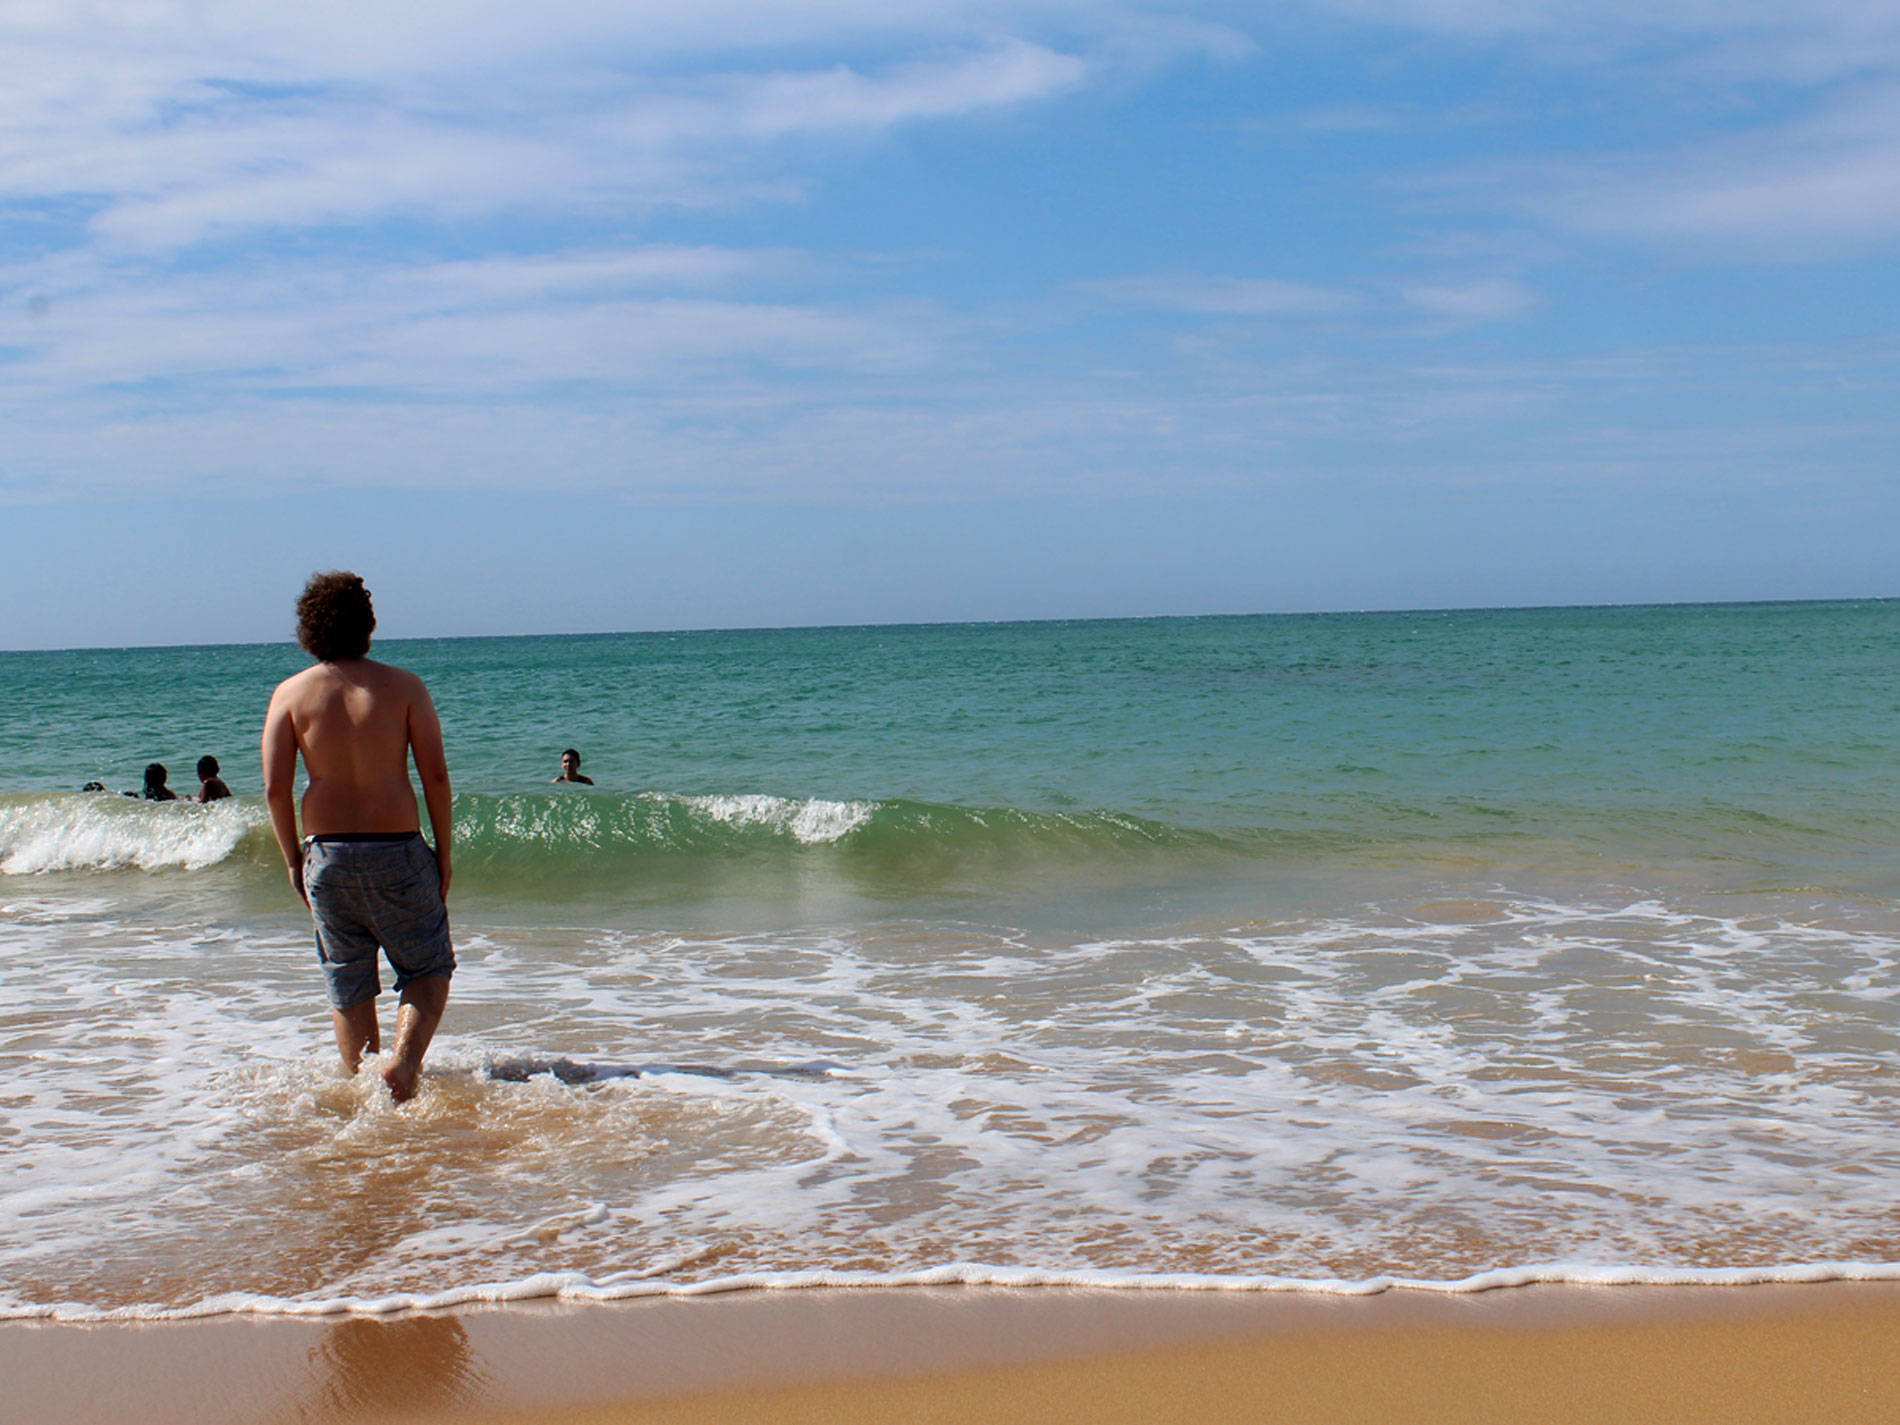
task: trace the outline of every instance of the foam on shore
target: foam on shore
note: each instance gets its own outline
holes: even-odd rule
[[[400,1292],[382,1296],[294,1299],[230,1292],[186,1306],[135,1305],[103,1309],[74,1304],[19,1304],[0,1306],[0,1321],[38,1320],[77,1323],[193,1320],[219,1316],[300,1317],[382,1316],[524,1302],[611,1303],[663,1297],[707,1297],[739,1292],[972,1286],[1015,1289],[1060,1288],[1123,1291],[1171,1291],[1235,1293],[1296,1293],[1343,1297],[1377,1296],[1388,1292],[1463,1295],[1540,1285],[1706,1287],[1900,1281],[1900,1263],[1816,1262],[1759,1267],[1693,1268],[1543,1264],[1493,1270],[1450,1281],[1383,1276],[1354,1281],[1281,1277],[1065,1271],[958,1263],[899,1273],[832,1271],[753,1272],[689,1282],[622,1273],[596,1281],[580,1273],[542,1273],[517,1281],[473,1284],[431,1293]]]
[[[50,918],[34,901],[0,906],[0,984],[7,994],[0,1132],[20,1147],[0,1188],[0,1310],[64,1320],[236,1310],[345,1312],[532,1298],[613,1300],[654,1292],[951,1281],[1367,1292],[1406,1282],[1503,1286],[1500,1265],[1540,1280],[1718,1282],[1866,1275],[1900,1259],[1882,1211],[1894,1147],[1892,966],[1900,943],[1886,928],[1688,912],[1647,902],[1595,907],[1497,899],[1111,940],[1055,939],[970,926],[698,936],[459,925],[455,1009],[417,1101],[394,1106],[374,1073],[343,1078],[327,1045],[307,928],[129,923],[115,913]]]

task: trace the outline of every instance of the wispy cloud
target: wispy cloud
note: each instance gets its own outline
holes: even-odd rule
[[[1192,53],[1243,54],[1249,43],[1227,24],[1145,4],[1076,0],[818,0],[793,7],[761,0],[708,0],[690,5],[562,0],[532,7],[472,0],[448,8],[345,0],[313,9],[247,0],[144,0],[136,6],[15,0],[0,15],[0,205],[52,200],[89,211],[97,238],[122,245],[173,248],[260,231],[371,224],[389,218],[453,221],[490,214],[636,214],[663,205],[709,206],[796,193],[798,169],[763,160],[762,149],[789,138],[861,135],[1048,102],[1103,78]]]
[[[989,108],[1046,99],[1080,86],[1088,68],[1080,58],[1022,41],[1011,41],[979,53],[945,62],[920,62],[900,66],[884,76],[867,76],[842,66],[819,72],[722,79],[718,100],[679,114],[679,129],[694,139],[728,133],[772,138],[794,133],[880,127],[923,119],[957,116]]]
[[[0,342],[14,350],[7,374],[14,391],[146,386],[156,392],[207,382],[199,397],[353,388],[375,391],[384,400],[427,393],[439,398],[478,399],[579,381],[618,386],[699,372],[709,362],[882,371],[915,365],[936,349],[943,320],[914,302],[874,306],[786,301],[721,293],[805,264],[793,254],[659,246],[441,262],[300,264],[288,273],[173,274],[159,281],[143,270],[56,261],[0,273],[19,299],[0,318]]]
[[[1668,151],[1583,164],[1551,164],[1542,175],[1519,174],[1514,183],[1519,209],[1576,231],[1670,243],[1687,241],[1737,252],[1793,257],[1831,255],[1845,248],[1900,237],[1900,85],[1881,85],[1835,100],[1820,111]]]
[[[712,323],[704,348],[728,367],[718,383],[671,379],[667,363],[646,364],[615,389],[584,382],[555,403],[499,389],[489,401],[413,386],[404,400],[367,402],[315,387],[285,401],[267,387],[233,387],[216,403],[167,404],[159,392],[139,411],[73,387],[44,406],[29,392],[10,392],[0,404],[10,441],[0,457],[0,503],[41,497],[169,492],[260,494],[341,486],[615,492],[633,496],[845,502],[934,501],[1033,494],[1185,495],[1316,480],[1442,488],[1471,484],[1673,482],[1700,488],[1744,479],[1797,486],[1820,469],[1852,475],[1858,444],[1891,445],[1895,419],[1814,415],[1802,393],[1836,388],[1845,375],[1893,388],[1892,354],[1799,348],[1654,350],[1580,361],[1386,363],[1362,355],[1319,360],[1257,360],[1165,380],[1067,377],[1031,383],[938,360],[908,370],[845,365],[852,337],[794,315],[774,334],[771,313],[745,313],[746,332],[719,332],[717,314],[689,304],[675,310],[683,325]],[[795,360],[801,350],[824,357],[795,391],[745,360],[769,336],[776,360]],[[1742,428],[1712,392],[1747,392],[1766,415]],[[535,333],[524,326],[522,361],[540,360]],[[1340,465],[1342,443],[1368,458]]]
[[[1657,61],[1681,70],[1813,82],[1892,65],[1900,56],[1900,17],[1886,0],[1678,0],[1662,6],[1646,0],[1308,0],[1309,8],[1353,19],[1483,41],[1529,41],[1554,63],[1596,64],[1611,56],[1639,54],[1665,46]]]
[[[16,98],[0,115],[0,200],[70,200],[92,208],[95,234],[125,246],[175,247],[255,230],[364,224],[395,216],[447,219],[527,210],[576,214],[742,200],[758,187],[746,147],[789,137],[874,130],[1048,99],[1082,85],[1089,71],[1084,59],[1013,40],[964,54],[867,72],[840,65],[818,71],[624,80],[611,96],[515,95],[502,105],[424,93],[342,88],[320,95],[209,85],[194,77],[169,88],[151,84],[141,106],[116,100],[75,116],[63,113],[63,95],[47,94],[36,108]]]
[[[1496,277],[1462,283],[1414,285],[1404,289],[1403,298],[1409,306],[1428,315],[1458,324],[1477,324],[1504,321],[1524,316],[1538,306],[1536,294],[1519,279],[1508,277]]]

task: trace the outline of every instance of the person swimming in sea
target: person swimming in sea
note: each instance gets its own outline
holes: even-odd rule
[[[196,799],[200,804],[229,798],[233,795],[227,784],[221,779],[219,762],[214,756],[206,755],[198,759],[195,770],[202,786]]]
[[[568,748],[561,755],[561,774],[550,781],[557,783],[567,782],[594,786],[593,780],[580,772],[581,754],[573,748]]]
[[[165,802],[178,800],[177,795],[167,786],[168,770],[164,765],[156,762],[147,766],[144,773],[144,783],[142,792],[126,794],[138,796],[145,800]]]

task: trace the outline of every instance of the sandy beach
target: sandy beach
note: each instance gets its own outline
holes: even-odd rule
[[[17,1322],[0,1326],[0,1374],[7,1380],[7,1417],[92,1425],[304,1421],[446,1421],[605,1425],[609,1422],[914,1422],[1405,1421],[1837,1422],[1890,1420],[1900,1379],[1900,1283],[1833,1284],[1731,1288],[1537,1286],[1454,1297],[1395,1291],[1372,1297],[1188,1292],[934,1288],[760,1292],[596,1306],[518,1306],[453,1313],[309,1320],[233,1316],[181,1323],[82,1325]]]

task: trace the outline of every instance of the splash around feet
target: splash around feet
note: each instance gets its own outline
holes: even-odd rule
[[[381,1078],[388,1087],[395,1102],[400,1104],[408,1101],[414,1097],[420,1076],[419,1067],[396,1064],[382,1071]]]

